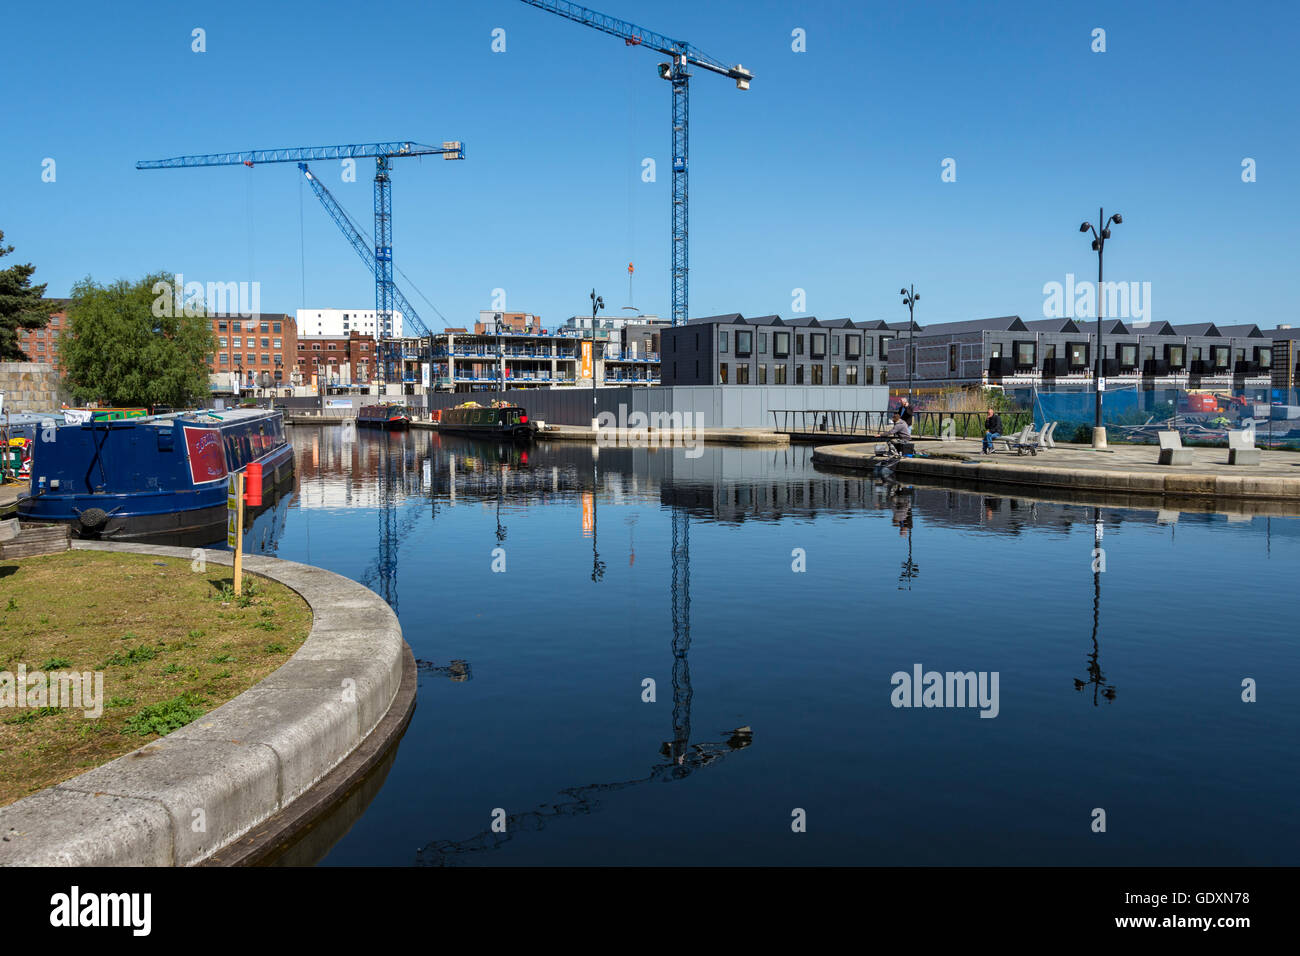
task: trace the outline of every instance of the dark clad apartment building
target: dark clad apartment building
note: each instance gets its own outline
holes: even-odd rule
[[[974,385],[1090,387],[1094,376],[1096,324],[1065,318],[1024,322],[1018,315],[920,326],[909,335],[905,323],[890,358],[890,379],[897,385],[907,380],[910,361],[915,388]],[[1152,322],[1140,328],[1117,320],[1102,320],[1102,370],[1108,386],[1189,387],[1269,387],[1274,341],[1253,325],[1218,326],[1212,323],[1173,326],[1167,322]]]
[[[1272,348],[1271,365],[1273,388],[1288,390],[1300,388],[1300,330],[1293,329],[1290,325],[1280,325],[1275,329],[1263,331],[1263,335],[1271,341]]]
[[[749,317],[736,313],[690,319],[687,324],[660,330],[660,360],[663,385],[697,386],[737,385],[868,386],[888,384],[889,341],[898,334],[882,321],[858,322],[847,319],[822,320],[812,316],[784,319],[776,315]]]

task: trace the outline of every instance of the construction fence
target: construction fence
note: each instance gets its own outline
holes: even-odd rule
[[[1226,445],[1227,431],[1253,427],[1259,447],[1300,448],[1300,394],[1295,390],[1252,388],[1145,389],[1135,386],[1105,390],[1102,394],[1102,419],[1109,441],[1157,445],[1159,431],[1178,430],[1184,443]],[[1036,428],[1053,421],[1059,422],[1054,437],[1056,441],[1089,442],[1095,421],[1096,393],[1091,390],[1045,392],[1035,388],[1008,389],[1006,394],[1022,407],[1032,409]]]

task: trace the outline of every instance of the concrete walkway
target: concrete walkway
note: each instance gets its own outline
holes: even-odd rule
[[[285,584],[308,601],[314,616],[308,640],[284,665],[249,690],[188,725],[115,760],[0,809],[0,865],[72,866],[189,865],[204,861],[278,815],[292,815],[298,797],[320,795],[314,786],[360,750],[375,747],[371,734],[382,723],[391,730],[394,710],[414,708],[414,679],[403,680],[407,661],[413,674],[414,664],[394,613],[378,595],[347,578],[316,567],[265,557],[245,556],[244,569]],[[76,548],[128,552],[193,560],[191,549],[78,541]],[[206,562],[230,565],[231,553],[207,550]],[[283,830],[264,836],[283,839]]]
[[[1263,451],[1261,464],[1254,466],[1229,466],[1226,448],[1194,448],[1190,465],[1166,466],[1157,465],[1158,449],[1154,446],[1112,445],[1110,451],[1097,451],[1088,446],[1062,445],[1041,451],[1037,456],[1019,455],[1001,450],[989,456],[981,455],[979,439],[917,442],[917,451],[927,456],[899,460],[894,473],[900,477],[952,479],[980,484],[1015,485],[1111,493],[1300,502],[1300,453]],[[873,444],[843,444],[820,447],[812,454],[815,462],[849,468],[870,469],[876,467]]]
[[[16,513],[18,498],[29,491],[29,481],[0,484],[0,518]]]

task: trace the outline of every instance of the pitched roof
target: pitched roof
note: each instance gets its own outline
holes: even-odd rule
[[[733,313],[695,318],[688,319],[688,324],[730,324],[744,322],[744,317],[739,313]]]
[[[1076,333],[1082,331],[1072,318],[1053,318],[1039,320],[1027,321],[1023,323],[1027,330],[1037,332],[1047,332]]]
[[[764,316],[752,317],[745,320],[752,325],[784,325],[785,323],[779,315],[772,314]]]
[[[1221,337],[1223,333],[1212,323],[1196,323],[1173,326],[1174,331],[1178,334],[1190,336],[1198,336]]]
[[[823,324],[818,320],[816,316],[799,316],[797,317],[784,320],[784,324],[788,326],[799,327],[819,327]]]
[[[1241,324],[1219,327],[1220,333],[1225,336],[1255,338],[1263,336],[1257,325],[1253,324]]]
[[[887,323],[882,320],[864,320],[853,323],[857,328],[865,330],[883,330],[888,328]]]
[[[1300,339],[1300,329],[1294,328],[1285,328],[1279,327],[1274,329],[1262,330],[1263,336],[1276,340]]]
[[[935,324],[924,327],[924,334],[931,335],[961,334],[965,333],[989,331],[1001,332],[1012,331],[1029,331],[1023,321],[1017,316],[1005,316],[1001,317]]]

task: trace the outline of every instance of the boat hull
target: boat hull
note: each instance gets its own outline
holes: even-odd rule
[[[536,434],[536,426],[531,424],[507,427],[499,426],[466,425],[449,424],[444,422],[437,425],[437,430],[442,433],[460,434],[469,436],[516,441],[532,441]]]
[[[388,431],[402,431],[409,429],[409,419],[405,417],[397,417],[385,420],[373,419],[365,419],[358,417],[357,422],[358,426],[365,427],[375,428]]]

